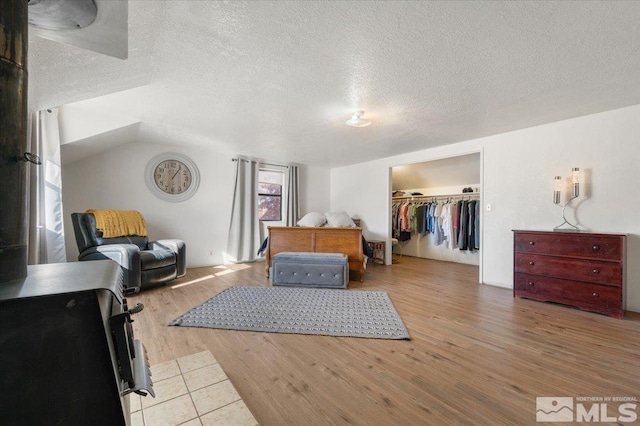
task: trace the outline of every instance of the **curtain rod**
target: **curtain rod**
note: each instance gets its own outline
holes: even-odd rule
[[[262,165],[274,166],[279,167],[289,167],[289,165],[276,164],[270,163],[258,162]],[[237,158],[233,158],[232,161],[238,161],[238,159]],[[241,159],[243,161],[248,162],[251,160]]]

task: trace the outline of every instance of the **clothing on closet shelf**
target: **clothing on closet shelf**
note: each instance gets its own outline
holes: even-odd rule
[[[431,201],[427,200],[409,200],[395,201],[392,205],[392,225],[393,237],[401,241],[408,241],[412,235],[423,237],[429,234],[433,235],[433,244],[438,245],[445,244],[449,250],[459,249],[472,251],[479,249],[480,211],[480,203],[476,200],[450,200],[451,196],[445,201],[437,201],[435,197],[431,197]]]

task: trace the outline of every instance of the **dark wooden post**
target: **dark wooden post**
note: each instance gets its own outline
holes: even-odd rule
[[[26,232],[27,221],[26,200],[26,163],[21,160],[27,148],[27,47],[28,43],[27,30],[27,0],[0,0],[0,7],[0,283],[26,278],[27,272],[27,255]]]

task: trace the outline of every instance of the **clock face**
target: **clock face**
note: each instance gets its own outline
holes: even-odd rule
[[[145,179],[147,186],[151,192],[159,198],[171,202],[182,202],[194,195],[199,185],[200,178],[198,169],[195,163],[185,155],[173,152],[168,152],[157,155],[148,162],[145,171]]]
[[[154,182],[160,190],[168,194],[182,194],[190,188],[192,181],[192,174],[190,169],[184,162],[173,159],[168,159],[161,162],[155,167],[154,174]]]

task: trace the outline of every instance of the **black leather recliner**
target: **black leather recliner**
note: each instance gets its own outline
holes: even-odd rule
[[[149,242],[146,236],[126,236],[110,238],[102,238],[103,233],[96,228],[96,221],[93,213],[71,213],[75,236],[79,251],[78,261],[111,259],[121,265],[124,275],[124,285],[128,292],[137,292],[147,287],[168,282],[186,274],[186,248],[183,240],[173,239],[166,239]]]

